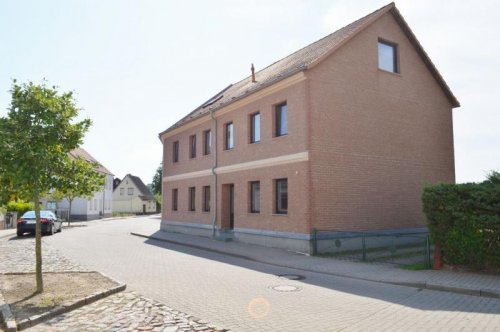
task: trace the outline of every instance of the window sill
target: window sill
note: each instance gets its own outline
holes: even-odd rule
[[[395,72],[390,71],[379,68],[377,68],[379,72],[380,72],[393,75],[397,77],[402,77],[401,73]]]
[[[259,215],[262,213],[260,212],[251,212],[251,211],[246,214],[251,215]]]
[[[260,142],[262,141],[258,141],[254,142],[249,142],[248,144],[250,145],[254,145],[262,143]]]
[[[234,147],[229,149],[224,149],[223,152],[229,152],[234,150]]]
[[[288,213],[284,214],[274,213],[270,215],[272,216],[283,217],[287,217],[288,215]]]
[[[282,139],[288,137],[288,134],[283,134],[285,135],[275,136],[271,139],[275,140]]]

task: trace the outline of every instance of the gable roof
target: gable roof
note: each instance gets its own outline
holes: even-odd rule
[[[77,158],[81,158],[89,162],[92,162],[97,164],[98,166],[96,170],[101,173],[106,174],[113,175],[109,170],[100,163],[84,149],[80,147],[73,150],[69,153],[71,157]]]
[[[138,196],[142,199],[148,200],[149,199],[154,199],[154,195],[152,194],[150,190],[138,176],[134,176],[130,174],[128,174],[122,179],[121,183],[123,183],[123,179],[124,181],[128,176],[130,179],[134,184],[137,188],[139,192]]]
[[[251,76],[227,87],[160,134],[161,135],[213,111],[217,110],[260,90],[295,74],[313,67],[321,62],[335,51],[386,13],[391,13],[424,62],[431,73],[443,90],[453,107],[460,107],[459,103],[417,39],[400,13],[393,2],[315,42],[277,61],[256,73],[256,82],[252,82]]]

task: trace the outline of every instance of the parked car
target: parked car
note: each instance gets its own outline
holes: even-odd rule
[[[52,211],[43,210],[39,212],[42,225],[42,233],[50,235],[54,234],[56,232],[62,232],[62,220],[57,217]],[[24,235],[24,233],[28,232],[34,234],[35,230],[36,222],[35,211],[28,211],[18,220],[17,225],[17,236],[20,237]]]

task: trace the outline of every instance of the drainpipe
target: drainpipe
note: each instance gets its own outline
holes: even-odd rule
[[[214,194],[214,202],[211,207],[212,209],[212,237],[215,237],[216,233],[217,214],[218,206],[218,194],[217,196],[218,188],[217,189],[218,182],[217,175],[216,171],[218,159],[217,158],[217,121],[214,114],[214,110],[211,110],[210,113],[214,127],[213,140],[211,148],[214,154],[213,165],[212,169]]]

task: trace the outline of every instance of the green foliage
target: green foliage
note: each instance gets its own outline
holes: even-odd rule
[[[470,183],[453,185],[449,184],[442,184],[425,187],[423,195],[423,201],[424,211],[427,217],[432,238],[434,242],[442,246],[445,261],[450,264],[468,266],[476,268],[500,268],[500,173],[492,172],[486,181],[479,183]]]
[[[36,227],[35,231],[36,237],[35,246],[37,293],[43,293],[41,235],[40,208],[38,204],[39,198],[44,196],[50,189],[59,189],[70,161],[68,153],[80,145],[85,133],[91,124],[89,118],[73,124],[73,120],[78,116],[79,110],[76,106],[71,92],[59,94],[55,87],[49,87],[44,83],[37,85],[30,82],[26,84],[18,84],[14,80],[11,90],[11,102],[7,117],[0,117],[0,173],[3,179],[7,179],[16,192],[20,192],[35,203]]]
[[[32,202],[16,201],[10,201],[7,205],[7,211],[10,212],[17,212],[18,217],[20,217],[26,212],[32,210],[34,210],[34,205]]]
[[[152,187],[153,194],[157,194],[161,195],[162,187],[162,164],[160,164],[160,165],[157,169],[152,181],[151,187]]]
[[[25,192],[32,200],[35,194],[40,195],[52,188],[58,188],[58,175],[64,175],[64,165],[69,162],[68,152],[80,145],[84,135],[92,122],[88,119],[73,124],[71,122],[78,114],[79,110],[75,105],[71,92],[59,94],[55,87],[49,88],[45,84],[37,85],[31,83],[18,85],[15,80],[11,89],[12,99],[7,118],[0,118],[0,172],[4,178],[9,179],[16,190]]]

